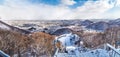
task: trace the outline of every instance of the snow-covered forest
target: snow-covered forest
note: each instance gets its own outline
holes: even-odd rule
[[[12,57],[62,57],[67,57],[71,56],[76,57],[82,57],[80,56],[87,57],[91,57],[95,56],[104,57],[111,57],[113,53],[115,53],[118,54],[114,56],[119,57],[120,51],[119,52],[120,44],[120,34],[119,19],[115,20],[111,20],[106,22],[104,21],[99,21],[83,20],[85,21],[77,20],[65,20],[59,21],[61,20],[47,21],[40,21],[42,22],[36,21],[19,21],[21,22],[13,21],[0,21],[0,46],[0,50]],[[112,53],[112,50],[113,51],[115,52]],[[92,55],[93,54],[95,55]]]

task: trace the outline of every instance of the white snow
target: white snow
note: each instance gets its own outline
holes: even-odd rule
[[[71,54],[63,53],[59,53],[58,52],[57,57],[109,57],[109,54],[106,50],[102,49],[98,49],[87,52],[82,53],[78,53],[80,52],[76,49],[74,53],[76,54]]]
[[[72,46],[68,46],[67,45],[66,50],[68,53],[69,54],[74,54],[75,52],[76,47]]]
[[[66,50],[75,50],[77,48],[73,46],[68,46],[67,45]]]
[[[75,34],[69,33],[71,34],[65,34],[60,36],[56,38],[56,40],[60,41],[64,47],[67,46],[71,46],[76,45],[74,43],[79,40],[79,37]]]
[[[9,30],[11,29],[7,26],[1,23],[0,22],[0,27],[1,29],[5,29]]]
[[[62,52],[57,52],[56,57],[120,57],[120,55],[116,53],[119,53],[120,51],[120,49],[116,49],[110,45],[108,44],[105,46],[111,48],[112,51],[114,51],[111,56],[111,52],[105,49],[97,49],[93,50],[89,51],[91,50],[87,51],[89,50],[82,52],[80,51],[84,51],[81,49],[85,49],[81,46],[78,47],[77,45],[76,47],[74,43],[80,39],[76,34],[69,33],[71,34],[65,34],[60,36],[56,38],[56,40],[61,42],[65,49],[66,52],[67,50],[66,54],[65,52],[61,53]],[[82,40],[80,43],[81,44],[83,44]]]

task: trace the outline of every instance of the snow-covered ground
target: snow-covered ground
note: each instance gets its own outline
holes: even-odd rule
[[[0,23],[0,27],[1,29],[5,29],[10,30],[10,27],[9,27],[2,23]]]
[[[109,57],[109,54],[106,50],[102,49],[99,49],[95,50],[87,52],[79,53],[80,52],[78,50],[74,50],[76,51],[72,54],[64,53],[58,53],[56,57]]]
[[[74,45],[75,42],[81,38],[79,37],[75,34],[69,33],[71,34],[65,34],[60,36],[55,39],[58,41],[60,41],[65,49],[63,49],[67,52],[59,52],[59,50],[58,48],[54,56],[55,57],[120,57],[120,49],[116,49],[110,45],[109,44],[105,44],[105,46],[107,46],[103,49],[98,49],[100,48],[93,50],[86,50],[88,49],[84,50],[85,49],[81,46],[78,46]],[[105,48],[107,47],[111,49],[109,50],[108,50]]]
[[[64,47],[69,46],[74,46],[76,41],[79,41],[81,39],[75,34],[69,33],[71,34],[65,34],[60,36],[56,38],[56,40],[61,42]]]

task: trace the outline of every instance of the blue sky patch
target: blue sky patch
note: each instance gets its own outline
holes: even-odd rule
[[[87,0],[73,0],[77,3],[71,6],[68,7],[73,8],[74,8],[84,5],[85,2],[86,4]]]
[[[41,3],[51,5],[56,5],[60,4],[60,0],[27,0],[30,2],[34,4],[40,4]]]
[[[4,3],[4,0],[0,0],[0,5]]]
[[[27,0],[31,3],[36,4],[41,4],[39,3],[50,5],[56,6],[60,4],[61,4],[61,0]],[[73,8],[77,8],[76,7],[84,5],[84,3],[88,1],[89,0],[73,0],[77,3],[75,4],[67,7]],[[95,1],[97,0],[92,0]]]

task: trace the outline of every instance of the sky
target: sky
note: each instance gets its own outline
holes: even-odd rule
[[[5,20],[61,20],[68,19],[66,20],[77,19],[115,19],[120,18],[120,0],[0,0],[0,19]]]

